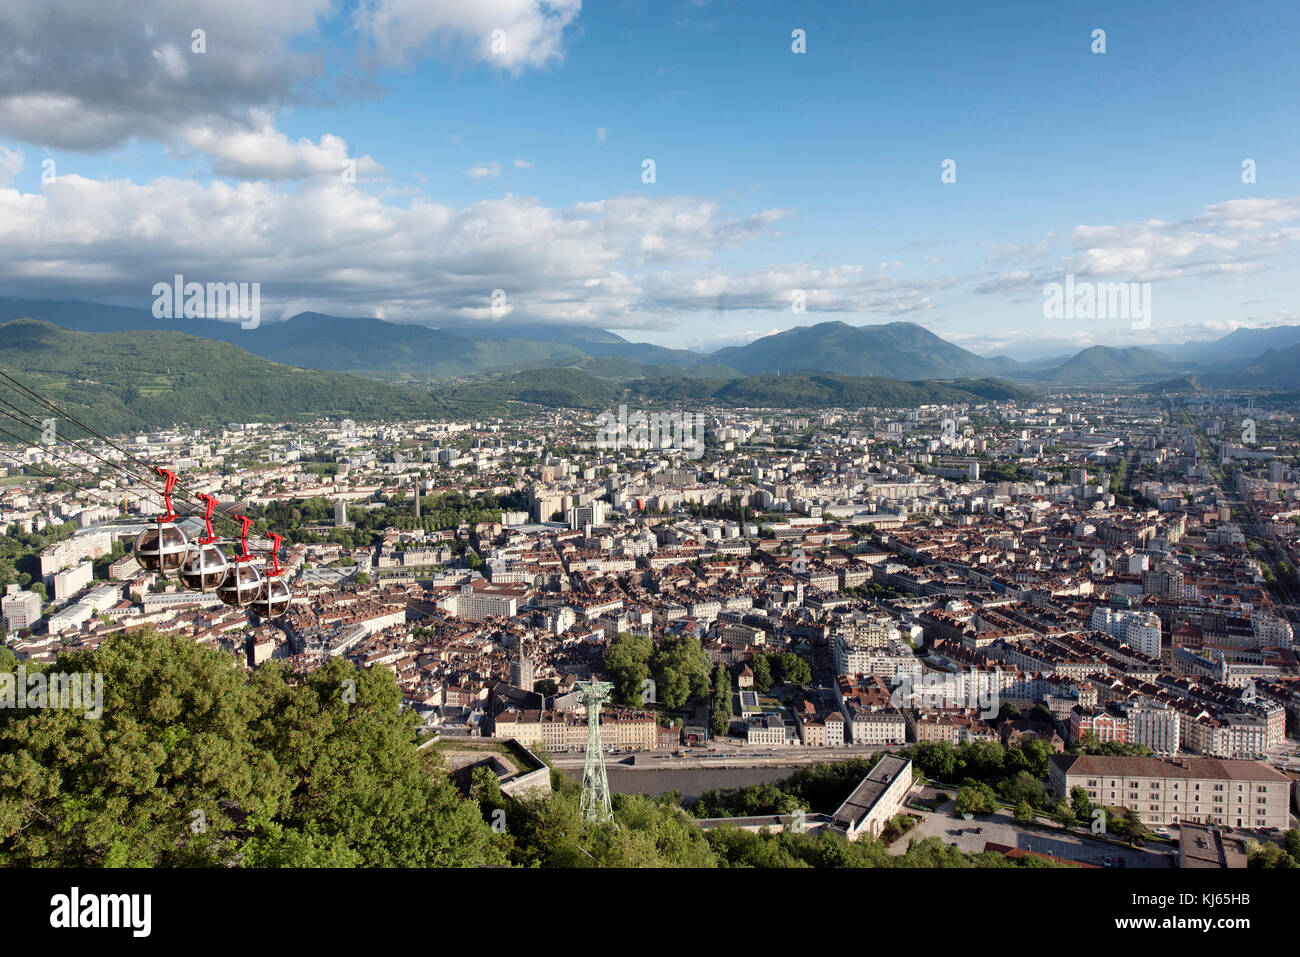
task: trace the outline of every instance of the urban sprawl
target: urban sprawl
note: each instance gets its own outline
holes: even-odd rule
[[[589,724],[574,683],[595,678],[614,684],[599,727],[606,752],[660,762],[757,759],[815,749],[826,761],[927,742],[1046,741],[1055,753],[1046,785],[1063,799],[1081,787],[1096,804],[1129,808],[1147,826],[1211,824],[1263,833],[1290,827],[1300,689],[1293,625],[1300,546],[1300,434],[1295,415],[1228,394],[1173,401],[1159,396],[1069,393],[1042,402],[827,411],[698,409],[664,429],[650,412],[549,410],[480,421],[258,423],[124,437],[113,444],[9,446],[15,464],[0,470],[0,525],[13,537],[48,536],[1,599],[8,646],[22,661],[51,662],[69,648],[93,649],[108,634],[141,626],[236,653],[250,670],[274,660],[306,673],[335,657],[391,671],[424,729],[444,739],[504,739],[580,763]],[[159,494],[108,466],[128,456],[176,471],[186,486],[255,521],[250,547],[266,549],[277,530],[294,603],[284,617],[268,621],[142,570],[130,545],[164,505]],[[899,808],[901,763],[860,788]],[[38,477],[72,465],[98,480],[81,491]],[[201,515],[178,506],[191,541],[202,532]],[[729,686],[709,690],[720,665]]]

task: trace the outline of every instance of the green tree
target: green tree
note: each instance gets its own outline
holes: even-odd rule
[[[1248,867],[1254,869],[1292,869],[1300,866],[1281,846],[1270,842],[1261,844],[1252,842],[1248,849]]]
[[[786,651],[776,655],[772,663],[772,674],[777,684],[806,685],[812,681],[811,669],[807,661],[790,651]]]
[[[629,706],[641,706],[644,683],[651,676],[650,661],[653,650],[653,644],[649,636],[618,633],[611,642],[605,656],[604,669],[607,677],[613,684],[613,698],[618,703]]]
[[[998,807],[997,795],[987,784],[978,783],[973,785],[965,786],[959,789],[956,804],[956,810],[958,814],[986,814],[995,812]]]
[[[761,694],[765,694],[769,692],[773,683],[772,675],[767,654],[758,653],[753,656],[751,664],[753,673],[754,689]]]
[[[1074,786],[1070,792],[1072,809],[1077,820],[1083,823],[1090,823],[1093,816],[1093,806],[1085,788],[1081,786]]]
[[[1019,749],[1027,763],[1029,772],[1038,779],[1045,779],[1049,776],[1051,759],[1054,752],[1051,746],[1047,741],[1040,739],[1031,739],[1023,743]]]
[[[651,654],[650,665],[655,682],[658,701],[671,711],[680,708],[690,697],[703,698],[709,694],[709,660],[698,639],[690,636],[670,636],[662,638]]]
[[[1076,817],[1074,812],[1068,802],[1060,801],[1053,805],[1050,813],[1052,818],[1057,825],[1064,828],[1068,828],[1072,826],[1076,823]]]
[[[912,748],[910,752],[914,764],[929,778],[941,782],[953,780],[957,762],[954,747],[949,741],[920,742]]]
[[[309,676],[296,676],[272,662],[253,672],[237,668],[231,654],[145,630],[108,637],[98,649],[61,655],[52,670],[103,675],[102,716],[96,720],[75,709],[0,709],[0,866],[228,866],[233,864],[315,866],[472,866],[505,860],[476,805],[462,799],[444,772],[430,773],[415,746],[414,716],[400,708],[401,693],[388,669],[359,670],[337,657]]]
[[[1045,787],[1042,782],[1027,771],[1020,771],[1015,776],[1000,781],[997,790],[1002,799],[1011,804],[1026,803],[1034,807],[1046,807],[1049,803]]]
[[[1027,800],[1021,800],[1015,805],[1013,813],[1013,818],[1016,823],[1022,825],[1031,825],[1036,822],[1037,815],[1034,807]]]
[[[711,732],[716,737],[721,737],[727,734],[733,717],[731,676],[726,667],[719,661],[714,670],[713,677],[713,696],[711,714]]]

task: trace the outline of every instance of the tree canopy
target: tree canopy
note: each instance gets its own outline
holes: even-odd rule
[[[338,658],[306,677],[293,676],[275,664],[245,672],[229,654],[143,629],[109,638],[97,650],[61,655],[52,671],[103,675],[103,715],[97,720],[73,709],[0,710],[0,866],[207,866],[237,864],[404,866],[457,866],[490,862],[499,857],[491,832],[474,807],[463,802],[445,775],[430,774],[414,744],[413,716],[400,711],[400,691],[388,670],[359,671]]]

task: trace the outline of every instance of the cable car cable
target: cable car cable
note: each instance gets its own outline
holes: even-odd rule
[[[26,394],[38,401],[79,427],[89,435],[101,441],[105,444],[113,448],[140,468],[152,474],[150,466],[135,457],[102,434],[91,428],[49,400],[30,389],[0,370],[0,378],[7,380],[22,394]],[[218,509],[214,512],[214,516],[229,522],[237,528],[238,523],[232,512],[224,512]],[[127,472],[136,481],[141,482],[152,491],[160,493],[160,489],[151,484],[149,480]],[[186,493],[179,497],[187,499],[193,505],[198,499],[197,493]],[[24,413],[36,421],[34,416]],[[119,462],[119,467],[125,469]],[[182,489],[188,486],[181,485]],[[10,405],[12,409],[17,407]],[[65,440],[71,444],[71,440]]]

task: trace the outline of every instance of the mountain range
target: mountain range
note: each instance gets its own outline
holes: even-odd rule
[[[1262,388],[1300,388],[1300,364],[1293,361],[1300,343],[1300,326],[1237,330],[1217,340],[1120,348],[1093,346],[1070,356],[1021,363],[1005,356],[985,357],[953,344],[915,323],[903,322],[856,326],[837,320],[801,326],[708,354],[631,341],[603,329],[490,321],[432,326],[361,317],[339,317],[309,312],[246,330],[239,323],[207,319],[158,319],[147,310],[70,300],[0,299],[0,322],[28,317],[80,332],[105,333],[135,331],[172,332],[227,343],[274,362],[315,370],[418,383],[501,376],[529,369],[570,369],[615,382],[681,378],[714,381],[805,373],[912,381],[999,378],[1045,386],[1136,386],[1194,376],[1203,387],[1257,385]]]
[[[78,332],[38,320],[21,319],[0,323],[0,364],[8,374],[56,404],[70,420],[59,427],[77,438],[81,422],[100,432],[116,434],[180,425],[206,427],[241,421],[283,421],[331,414],[362,419],[399,419],[440,415],[463,417],[509,415],[517,402],[532,407],[610,410],[625,402],[647,407],[716,406],[778,408],[905,406],[939,403],[975,403],[1006,398],[1033,399],[1030,391],[997,379],[917,381],[806,373],[766,376],[709,378],[696,369],[644,375],[664,366],[637,366],[643,373],[622,380],[601,376],[577,367],[527,369],[474,381],[440,382],[424,388],[377,381],[348,373],[302,369],[264,359],[229,344],[173,331]],[[0,411],[0,443],[38,443],[47,410],[28,397],[4,389],[10,409]]]

